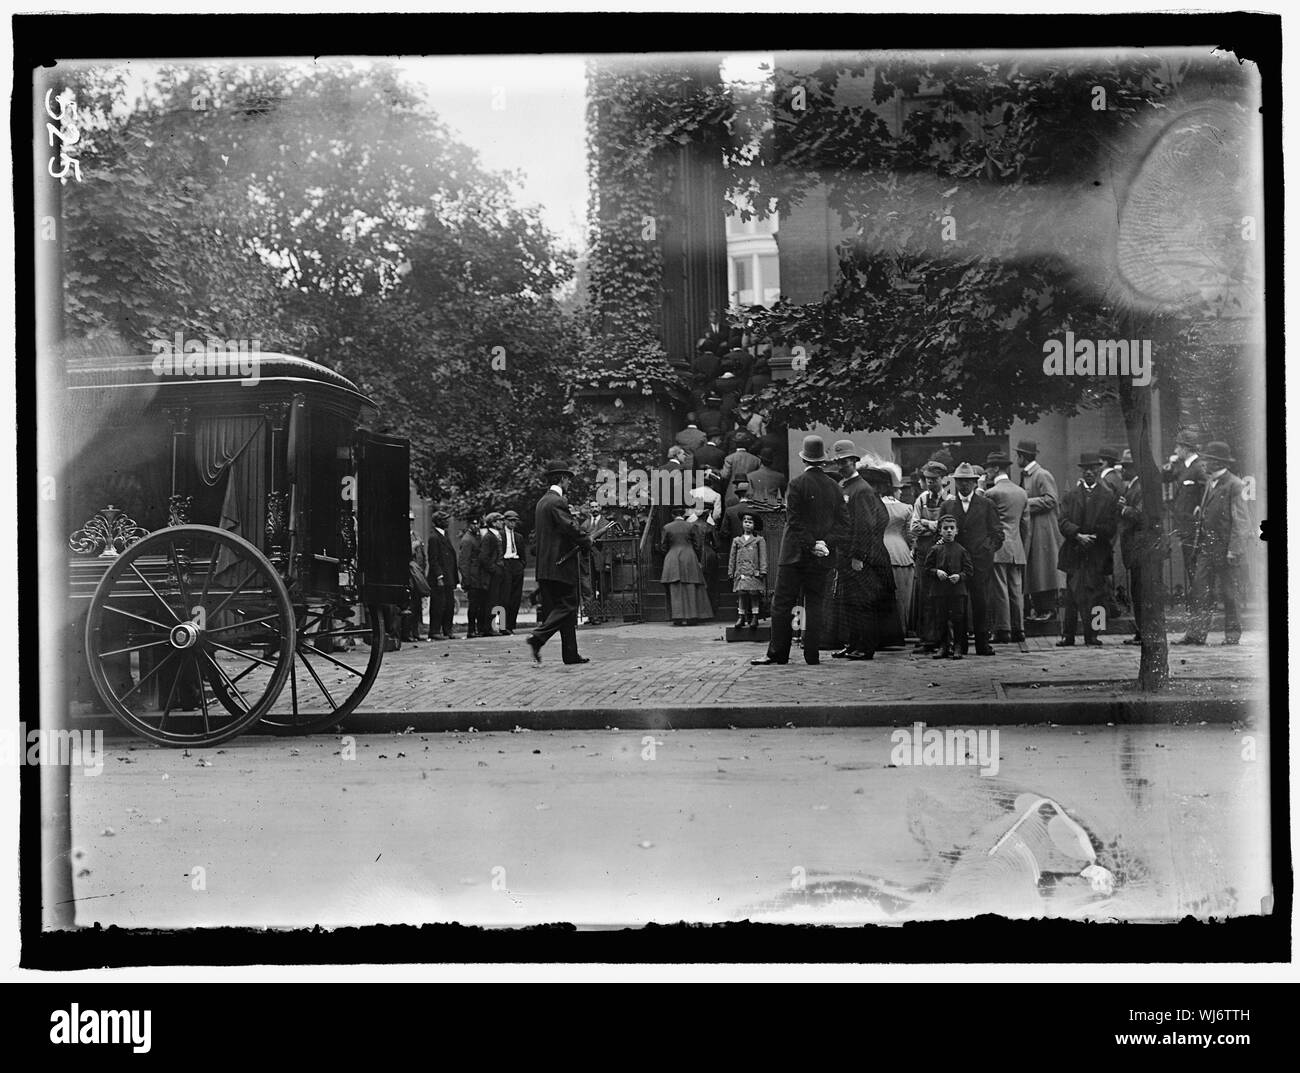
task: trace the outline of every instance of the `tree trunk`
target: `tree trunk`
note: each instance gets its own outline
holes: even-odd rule
[[[1163,571],[1163,511],[1161,472],[1153,453],[1151,430],[1153,395],[1151,386],[1134,386],[1127,377],[1119,379],[1119,399],[1127,430],[1128,444],[1139,470],[1143,507],[1143,527],[1139,533],[1137,546],[1141,573],[1141,591],[1132,596],[1141,602],[1142,614],[1139,687],[1143,692],[1157,692],[1169,682],[1168,649],[1165,625],[1165,589]]]

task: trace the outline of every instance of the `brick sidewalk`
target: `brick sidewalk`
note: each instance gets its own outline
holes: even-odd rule
[[[878,652],[873,662],[834,661],[826,651],[819,666],[806,666],[797,647],[786,666],[752,667],[748,661],[766,651],[763,643],[726,643],[723,624],[676,628],[664,623],[579,628],[579,648],[590,664],[563,666],[557,639],[544,648],[542,664],[531,661],[523,623],[515,636],[405,645],[386,655],[374,687],[342,728],[353,733],[387,733],[413,727],[420,732],[531,729],[669,729],[785,726],[889,726],[921,721],[931,725],[958,725],[1255,722],[1267,711],[1268,655],[1264,631],[1249,630],[1236,647],[1170,648],[1171,687],[1156,696],[1135,691],[1140,652],[1107,635],[1102,649],[1055,648],[1055,637],[1030,638],[1027,654],[1010,645],[996,646],[997,656],[938,661],[903,650]],[[76,725],[120,734],[122,727],[110,716],[74,715]],[[329,688],[345,690],[354,679],[340,669],[320,671]],[[363,645],[341,658],[360,668],[369,651]],[[324,700],[313,690],[300,696],[312,708],[324,711]]]
[[[593,662],[571,667],[559,663],[558,640],[545,647],[541,666],[531,662],[522,630],[512,637],[409,644],[386,656],[380,676],[356,718],[367,712],[536,711],[581,709],[748,708],[916,703],[1013,703],[1035,686],[1046,695],[1056,687],[1072,696],[1090,692],[1119,698],[1138,673],[1139,651],[1110,635],[1103,649],[1057,649],[1053,638],[1031,638],[1028,654],[1008,645],[997,646],[998,656],[941,662],[906,651],[880,652],[872,662],[833,661],[825,651],[820,666],[806,667],[797,648],[784,667],[752,667],[748,660],[763,653],[764,644],[725,642],[723,624],[678,628],[665,624],[639,624],[579,629],[579,648]],[[1226,699],[1262,696],[1267,678],[1267,655],[1263,633],[1250,632],[1238,647],[1170,648],[1170,667],[1178,694]]]

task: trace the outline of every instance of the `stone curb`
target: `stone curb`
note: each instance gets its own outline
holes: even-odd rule
[[[1101,698],[997,700],[855,704],[847,703],[745,707],[717,705],[630,708],[617,706],[573,709],[452,709],[440,711],[357,712],[342,723],[345,733],[397,733],[409,727],[420,733],[515,730],[600,730],[615,727],[621,730],[752,729],[794,727],[872,727],[907,726],[920,721],[928,726],[1166,724],[1203,722],[1218,724],[1247,723],[1266,702],[1261,698],[1109,697]],[[99,716],[73,721],[76,729],[101,730],[111,735],[125,732],[113,717]]]

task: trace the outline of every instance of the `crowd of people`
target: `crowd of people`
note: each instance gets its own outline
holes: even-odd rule
[[[1038,444],[1024,439],[1016,445],[1016,481],[1009,456],[995,451],[980,465],[933,456],[920,470],[922,489],[906,504],[900,470],[892,463],[866,456],[849,440],[837,441],[828,452],[822,437],[807,436],[800,455],[806,469],[789,483],[773,604],[771,641],[765,655],[751,662],[759,666],[788,663],[794,638],[796,605],[800,603],[804,662],[818,664],[823,646],[839,658],[870,661],[881,648],[902,647],[908,634],[916,634],[915,652],[955,659],[996,654],[995,643],[1025,643],[1025,620],[1052,618],[1057,611],[1058,572],[1062,574],[1059,647],[1075,646],[1078,632],[1085,646],[1098,647],[1115,602],[1115,573],[1128,574],[1128,592],[1142,593],[1140,540],[1162,538],[1147,532],[1141,483],[1130,451],[1107,447],[1080,455],[1078,480],[1061,496],[1053,476],[1037,460]],[[1184,433],[1161,478],[1175,486],[1172,507],[1175,534],[1183,543],[1191,597],[1189,628],[1175,644],[1205,645],[1218,598],[1224,605],[1224,645],[1239,643],[1242,570],[1254,533],[1241,480],[1228,469],[1234,462],[1227,444],[1214,440],[1201,451],[1191,435]],[[1135,633],[1124,644],[1141,644],[1142,601],[1132,599]]]
[[[417,641],[423,638],[423,598],[429,599],[428,632],[429,640],[455,640],[456,589],[464,591],[467,605],[467,638],[509,636],[515,631],[523,594],[528,549],[518,530],[520,518],[515,510],[465,517],[458,544],[454,545],[449,533],[451,518],[445,511],[433,514],[433,529],[426,545],[412,530],[410,600],[397,631],[390,624],[388,632],[403,641]]]
[[[524,536],[519,513],[511,510],[470,513],[459,519],[459,538],[452,542],[450,514],[435,511],[427,544],[412,528],[409,597],[407,608],[391,608],[385,623],[391,647],[428,638],[434,641],[512,636],[518,628],[518,618],[525,599],[525,574],[530,555],[537,556],[537,529]],[[591,625],[602,621],[599,606],[600,552],[592,545],[583,548],[577,557],[579,597]],[[595,503],[571,511],[578,530],[589,536],[603,529],[601,510]],[[463,595],[467,621],[464,635],[455,634],[458,589]],[[543,589],[539,575],[537,588],[529,595],[533,606],[540,605]],[[424,602],[429,600],[426,631]]]
[[[1017,442],[1013,455],[993,451],[979,465],[938,450],[907,482],[899,466],[840,439],[828,449],[820,436],[807,436],[800,455],[805,471],[789,481],[767,452],[754,455],[748,423],[727,433],[725,450],[690,418],[673,447],[673,457],[703,476],[701,483],[686,482],[658,536],[669,616],[676,626],[710,622],[716,617],[710,593],[723,573],[737,599],[737,629],[754,628],[771,607],[771,643],[758,665],[787,662],[797,632],[807,663],[818,663],[823,647],[837,658],[868,661],[881,649],[904,648],[911,637],[915,652],[943,659],[995,655],[994,644],[1025,644],[1025,622],[1060,618],[1060,646],[1099,646],[1108,621],[1117,615],[1117,593],[1129,592],[1135,631],[1124,644],[1141,644],[1142,539],[1164,539],[1147,532],[1141,482],[1129,450],[1105,446],[1079,457],[1078,478],[1063,495],[1029,439]],[[389,620],[389,633],[404,640],[421,639],[422,597],[429,599],[428,634],[431,640],[452,640],[458,588],[466,594],[468,638],[512,635],[517,627],[529,554],[515,510],[466,518],[457,545],[452,544],[447,513],[436,513],[427,545],[412,533],[411,606]],[[1161,477],[1171,486],[1172,536],[1181,543],[1191,619],[1185,636],[1174,644],[1204,645],[1219,598],[1224,605],[1226,645],[1241,637],[1242,569],[1254,535],[1243,487],[1227,444],[1215,440],[1203,449],[1184,431]],[[552,462],[545,473],[552,486],[537,506],[533,532],[540,642],[560,631],[566,661],[580,661],[572,631],[584,603],[593,622],[599,602],[594,558],[602,525],[599,508],[570,510],[565,494],[573,475],[564,463]],[[784,526],[778,544],[769,545],[763,531],[777,518]]]

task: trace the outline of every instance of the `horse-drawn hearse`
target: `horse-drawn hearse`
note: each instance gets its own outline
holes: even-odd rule
[[[73,518],[85,520],[69,539],[69,593],[74,631],[73,710],[110,710],[136,734],[165,745],[212,745],[257,725],[279,733],[309,733],[334,725],[359,705],[376,679],[385,650],[383,605],[405,604],[409,572],[409,442],[373,431],[378,409],[349,379],[312,361],[281,354],[257,354],[255,376],[220,362],[159,363],[157,358],[76,359],[68,365],[68,492]]]

